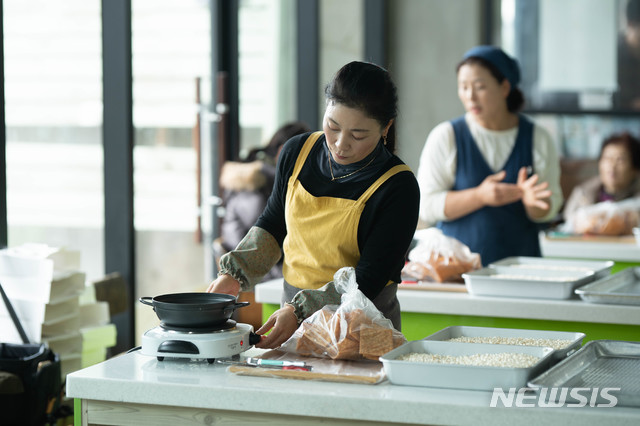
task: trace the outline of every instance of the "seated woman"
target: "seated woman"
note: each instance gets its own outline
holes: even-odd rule
[[[273,187],[276,171],[276,163],[281,149],[288,140],[297,135],[310,132],[310,128],[304,122],[291,122],[285,124],[276,131],[267,145],[264,147],[252,149],[243,161],[228,161],[224,163],[221,170],[219,183],[223,198],[225,211],[220,228],[220,238],[214,242],[214,249],[217,259],[226,253],[236,248],[242,239],[255,223],[266,206]],[[264,279],[268,280],[282,277],[282,262],[280,261],[265,275]]]
[[[640,196],[640,141],[627,132],[612,135],[603,141],[598,162],[599,175],[592,178],[574,188],[565,206],[563,214],[567,222],[575,221],[577,212],[586,207],[606,201],[617,202]],[[573,230],[579,232],[579,228]]]

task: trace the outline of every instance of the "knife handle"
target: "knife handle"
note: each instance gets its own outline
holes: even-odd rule
[[[258,358],[247,358],[247,363],[257,365],[273,366],[286,367],[305,367],[307,363],[303,362],[295,362],[279,360],[274,360]]]

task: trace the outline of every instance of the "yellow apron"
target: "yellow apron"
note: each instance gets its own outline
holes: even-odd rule
[[[285,206],[285,215],[287,234],[283,243],[284,256],[283,273],[285,281],[295,287],[303,289],[316,289],[333,280],[334,273],[339,269],[346,266],[355,267],[360,257],[357,238],[359,221],[366,203],[373,193],[390,177],[402,171],[411,171],[407,165],[396,165],[379,178],[356,200],[328,197],[316,197],[307,192],[298,179],[299,174],[313,146],[323,133],[315,132],[306,141],[296,161],[292,175],[288,182]]]

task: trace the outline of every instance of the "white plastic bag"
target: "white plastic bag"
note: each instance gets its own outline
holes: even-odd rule
[[[581,234],[590,234],[615,236],[620,235],[628,235],[632,234],[632,229],[638,226],[640,218],[640,198],[633,198],[617,202],[607,201],[584,207],[577,209],[574,215],[566,221],[563,231]]]
[[[430,228],[420,231],[418,243],[409,253],[409,260],[402,271],[403,277],[413,278],[419,281],[432,281],[441,282],[462,281],[461,274],[482,267],[480,255],[471,251],[467,246],[455,238],[444,235],[439,228]]]
[[[334,284],[341,297],[341,305],[327,305],[303,321],[298,329],[280,348],[284,351],[309,356],[337,359],[376,359],[407,341],[402,333],[394,329],[392,324],[358,288],[355,276],[355,269],[351,267],[343,267],[334,274]]]

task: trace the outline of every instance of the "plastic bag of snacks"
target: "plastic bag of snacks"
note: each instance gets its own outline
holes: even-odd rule
[[[402,276],[420,281],[450,282],[455,281],[463,282],[462,274],[472,270],[482,268],[481,259],[479,253],[472,253],[468,246],[454,238],[446,236],[438,228],[429,228],[421,231],[419,243],[409,252],[408,260],[402,271]]]
[[[352,266],[339,269],[334,276],[334,284],[341,297],[341,305],[327,305],[303,321],[298,329],[280,348],[282,350],[308,356],[355,360],[364,358],[377,360],[381,356],[393,349],[403,344],[407,341],[402,333],[394,329],[392,324],[358,288],[355,276],[355,270]]]
[[[572,232],[580,234],[591,234],[615,236],[632,234],[632,229],[638,226],[640,217],[640,199],[635,198],[618,202],[607,201],[580,208],[575,213],[567,222],[567,226]]]

